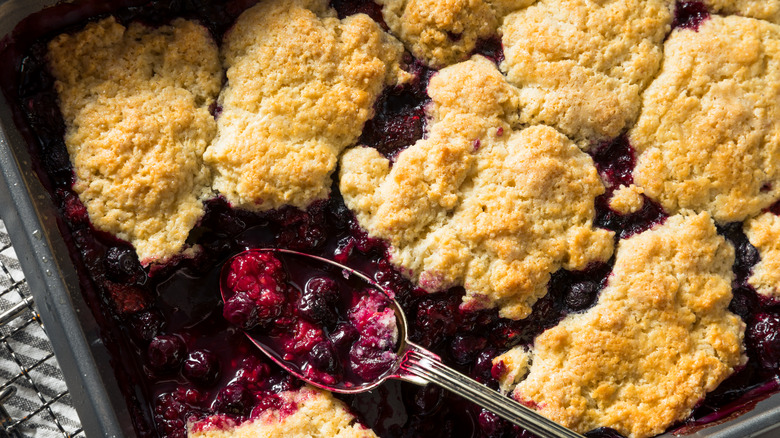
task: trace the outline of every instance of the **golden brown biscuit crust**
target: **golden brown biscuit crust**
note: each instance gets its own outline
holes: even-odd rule
[[[703,0],[704,3],[710,10],[719,14],[734,14],[747,17],[766,20],[780,25],[780,0]]]
[[[287,406],[283,410],[269,409],[263,412],[256,418],[241,424],[237,424],[231,420],[226,420],[220,424],[207,422],[190,424],[188,430],[188,438],[254,438],[258,437],[271,438],[374,438],[378,436],[372,431],[359,424],[344,403],[334,398],[330,393],[307,386],[299,390],[281,393],[280,397]]]
[[[662,60],[661,46],[672,21],[672,2],[667,0],[541,0],[531,6],[508,15],[500,29],[506,59],[501,66],[509,81],[521,89],[522,119],[526,124],[550,124],[586,148],[594,142],[616,137],[636,119],[640,106],[640,94],[657,72]]]
[[[133,244],[142,263],[163,262],[182,251],[188,234],[203,214],[202,198],[210,194],[210,173],[203,163],[202,154],[216,132],[216,125],[208,109],[218,92],[221,84],[221,73],[216,45],[204,27],[178,18],[168,26],[151,29],[136,23],[126,28],[110,18],[91,24],[76,34],[62,34],[50,42],[48,57],[66,126],[65,140],[76,175],[74,187],[96,228],[113,234]]]
[[[780,114],[780,27],[763,21],[733,16],[725,17],[713,16],[700,24],[698,30],[676,29],[665,42],[665,59],[662,71],[644,93],[642,112],[635,127],[629,133],[630,141],[638,154],[634,177],[636,184],[644,188],[647,195],[656,200],[671,214],[685,208],[708,212],[719,222],[741,221],[758,213],[780,198],[780,126],[776,122]]]
[[[622,185],[613,192],[609,202],[609,207],[619,213],[624,215],[637,212],[644,206],[644,199],[642,196],[645,190],[632,184],[628,186]]]
[[[331,184],[330,176],[342,149],[354,143],[362,131],[364,122],[372,116],[374,101],[385,85],[406,77],[397,64],[403,47],[365,14],[357,14],[340,21],[325,0],[284,0],[261,3],[243,13],[225,37],[223,55],[228,81],[220,96],[222,111],[218,119],[218,135],[203,157],[215,172],[214,187],[235,207],[257,211],[273,209],[286,205],[304,208],[315,200],[327,197]]]
[[[687,417],[696,403],[746,361],[743,346],[744,322],[729,310],[734,249],[720,236],[707,213],[685,214],[669,217],[664,224],[620,242],[613,271],[595,306],[584,313],[569,315],[557,326],[542,333],[534,342],[533,361],[527,378],[518,384],[513,394],[515,398],[534,406],[545,416],[581,432],[604,426],[610,427],[631,438],[641,438],[656,435],[675,422]]]
[[[775,298],[780,297],[780,217],[769,211],[755,218],[745,221],[744,230],[750,242],[759,252],[760,260],[752,269],[752,273],[748,281],[760,294]]]
[[[495,36],[503,16],[510,12],[529,5],[536,0],[379,0],[376,2],[383,6],[383,18],[391,30],[417,58],[436,68],[440,68],[466,59],[475,49],[478,40]]]
[[[407,270],[421,287],[429,291],[437,291],[455,285],[463,285],[466,290],[464,305],[475,308],[498,307],[502,316],[518,319],[527,316],[533,303],[545,293],[550,274],[560,268],[583,269],[591,262],[608,260],[613,250],[612,232],[593,228],[594,198],[604,191],[592,160],[563,135],[549,127],[537,126],[515,131],[509,122],[516,122],[517,95],[514,87],[508,85],[492,63],[481,57],[446,68],[430,81],[429,92],[433,100],[432,119],[427,137],[400,153],[393,166],[374,149],[359,148],[348,151],[342,158],[340,188],[348,207],[355,212],[359,222],[372,235],[391,242],[392,261]]]

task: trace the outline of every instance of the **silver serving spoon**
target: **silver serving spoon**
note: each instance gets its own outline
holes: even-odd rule
[[[402,380],[423,386],[430,383],[436,384],[543,438],[584,438],[583,436],[552,421],[532,410],[445,365],[437,355],[410,341],[407,336],[407,323],[405,315],[398,303],[380,286],[367,276],[353,269],[324,258],[289,250],[270,249],[251,249],[235,255],[226,262],[222,270],[220,284],[222,297],[225,301],[225,278],[232,260],[248,251],[265,251],[273,253],[279,260],[299,258],[309,264],[321,264],[325,271],[334,271],[341,274],[346,280],[357,281],[382,293],[394,311],[398,330],[397,358],[394,365],[385,373],[375,380],[354,384],[346,385],[339,383],[327,385],[305,377],[298,366],[282,358],[281,354],[261,339],[245,331],[246,336],[265,354],[285,370],[300,379],[314,386],[333,392],[351,394],[368,391],[380,385],[389,378]]]

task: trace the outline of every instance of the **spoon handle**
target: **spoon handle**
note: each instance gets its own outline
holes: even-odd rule
[[[568,429],[550,420],[536,412],[458,372],[443,364],[436,355],[413,343],[407,343],[407,347],[399,367],[399,378],[419,384],[434,383],[479,405],[507,420],[543,438],[584,438],[583,436]]]

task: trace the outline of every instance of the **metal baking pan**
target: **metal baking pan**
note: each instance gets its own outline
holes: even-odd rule
[[[27,144],[20,131],[9,104],[4,95],[0,94],[0,213],[7,227],[51,341],[87,437],[128,437],[135,436],[128,409],[112,368],[112,360],[101,338],[96,320],[82,296],[76,271],[57,223],[57,211],[48,193],[34,171]],[[780,392],[758,402],[742,415],[683,434],[670,432],[662,436],[706,437],[713,438],[780,437]],[[53,0],[0,0],[0,41],[6,41],[20,22],[29,15],[57,2]],[[6,74],[16,68],[8,59],[0,67],[0,74]],[[72,18],[65,14],[60,17],[65,24]],[[108,8],[105,4],[96,9]]]

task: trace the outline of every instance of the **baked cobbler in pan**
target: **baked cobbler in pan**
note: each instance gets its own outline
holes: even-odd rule
[[[361,342],[352,325],[330,321],[324,330],[311,328],[337,312],[326,278],[282,290],[270,272],[247,281],[236,280],[230,301],[223,304],[218,275],[227,258],[247,248],[279,247],[320,255],[365,272],[393,293],[409,317],[411,339],[439,354],[446,363],[564,425],[589,436],[651,437],[669,429],[707,424],[756,394],[772,392],[780,365],[780,121],[780,0],[708,1],[640,0],[281,0],[204,2],[153,2],[85,20],[32,43],[22,61],[14,100],[30,129],[31,148],[62,219],[85,294],[101,322],[139,436],[192,437],[252,436],[523,437],[532,435],[441,389],[390,382],[365,395],[333,395],[303,384],[271,363],[241,333],[248,324],[283,327],[298,352],[330,373],[340,373],[337,357]]]

